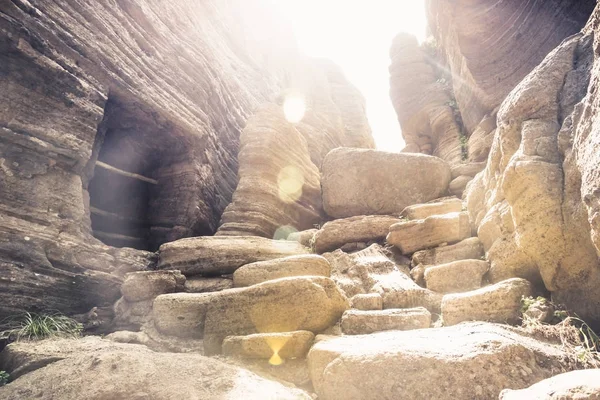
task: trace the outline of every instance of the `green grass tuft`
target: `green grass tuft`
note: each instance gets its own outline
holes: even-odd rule
[[[0,387],[1,387],[7,384],[9,380],[10,376],[9,375],[6,371],[0,371]]]
[[[76,321],[68,317],[58,313],[44,315],[40,314],[26,312],[25,315],[5,321],[5,325],[9,328],[0,332],[0,338],[11,341],[28,340],[39,340],[51,337],[80,337],[83,330],[83,325]]]

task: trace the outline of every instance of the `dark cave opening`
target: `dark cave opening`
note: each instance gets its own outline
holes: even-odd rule
[[[98,155],[94,167],[93,177],[89,183],[88,190],[90,198],[90,217],[93,236],[110,246],[119,247],[129,247],[142,250],[156,251],[161,244],[169,240],[169,236],[173,230],[182,231],[172,217],[177,214],[178,206],[174,200],[179,196],[178,189],[179,185],[177,173],[173,173],[173,165],[185,159],[185,144],[180,143],[172,131],[171,125],[154,112],[133,101],[121,99],[110,95],[105,107],[104,118],[99,127],[94,151]]]

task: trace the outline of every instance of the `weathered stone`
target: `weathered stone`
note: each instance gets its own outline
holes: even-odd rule
[[[401,215],[411,220],[425,219],[425,218],[436,215],[441,215],[456,212],[461,212],[463,207],[461,199],[455,198],[449,198],[437,200],[428,203],[409,206],[402,211]]]
[[[387,216],[357,216],[341,219],[334,220],[326,223],[316,233],[313,240],[313,247],[315,252],[320,254],[340,248],[346,244],[357,242],[383,241],[389,232],[390,226],[400,221],[399,217]]]
[[[442,246],[431,249],[415,252],[412,257],[412,265],[416,266],[420,264],[427,265],[434,265],[443,264],[459,260],[468,259],[480,259],[484,254],[482,243],[478,238],[468,238],[454,245]]]
[[[114,322],[117,328],[122,329],[127,329],[136,330],[151,319],[151,316],[153,304],[153,299],[149,299],[135,302],[129,302],[122,296],[115,304],[113,308],[114,312]]]
[[[306,230],[297,232],[293,232],[289,234],[287,240],[291,241],[295,241],[306,247],[312,247],[312,241],[314,236],[319,229],[310,229]]]
[[[144,271],[142,272],[136,272],[127,274],[121,289],[123,296],[128,302],[133,302],[152,299],[160,294],[173,293],[171,292],[183,291],[184,285],[186,278],[178,271]]]
[[[293,256],[265,261],[261,261],[245,265],[236,270],[233,275],[233,279],[234,287],[242,287],[249,286],[271,280],[282,278],[300,276],[320,276],[329,277],[331,273],[331,268],[329,262],[324,258],[320,256],[312,254],[307,255]]]
[[[418,308],[375,310],[371,311],[351,310],[346,311],[342,317],[341,326],[343,333],[349,335],[360,335],[389,330],[407,330],[429,328],[431,324],[431,313],[423,307]]]
[[[505,390],[500,393],[500,400],[522,400],[526,399],[531,400],[596,400],[600,399],[600,370],[596,369],[590,370],[581,370],[564,373],[544,380],[533,385],[528,388],[519,390]]]
[[[461,175],[450,182],[449,189],[450,194],[462,198],[465,189],[467,185],[473,178],[472,176]]]
[[[160,246],[158,269],[178,269],[186,276],[201,275],[214,275],[231,273],[243,265],[258,261],[262,261],[294,255],[307,254],[309,250],[298,243],[284,240],[272,240],[259,237],[244,236],[238,237],[219,236],[201,237],[183,239]]]
[[[481,287],[483,277],[489,268],[489,264],[485,261],[479,260],[461,260],[450,263],[436,266],[425,269],[424,276],[427,288],[433,291],[443,293],[453,293],[471,291]]]
[[[266,393],[276,399],[312,399],[309,395],[300,390],[287,387],[279,383],[262,378],[244,369],[228,365],[220,361],[196,354],[185,354],[154,352],[141,345],[116,343],[95,337],[76,340],[70,339],[50,340],[28,345],[27,364],[20,365],[22,372],[33,358],[41,357],[41,363],[34,366],[16,381],[0,389],[0,397],[7,400],[19,400],[28,398],[73,400],[78,399],[116,399],[149,398],[158,400],[195,398],[200,399],[237,398],[252,399],[264,399]],[[155,379],[158,375],[164,379]]]
[[[348,300],[340,291],[331,279],[323,277],[295,277],[275,280],[244,288],[233,289],[212,294],[207,305],[204,323],[204,346],[207,354],[220,353],[222,341],[225,337],[261,333],[289,332],[299,330],[305,330],[318,333],[333,325],[350,306]]]
[[[367,311],[368,310],[382,310],[383,306],[383,300],[380,294],[376,293],[370,293],[366,294],[359,294],[355,295],[350,299],[351,303],[351,307],[354,309]]]
[[[429,217],[423,220],[417,220],[398,223],[390,227],[390,232],[386,238],[387,242],[399,248],[403,254],[411,254],[419,250],[437,246],[444,243],[450,243],[460,241],[471,236],[471,230],[468,213],[452,213],[444,215]]]
[[[154,300],[152,311],[152,316],[156,329],[162,334],[186,338],[202,338],[204,331],[204,322],[208,303],[211,301],[211,296],[219,292],[213,293],[180,293],[161,295]]]
[[[517,323],[521,316],[521,298],[531,296],[532,292],[532,286],[528,281],[518,278],[514,278],[470,292],[445,295],[442,300],[442,317],[445,325],[454,325],[464,321],[485,321],[503,323]]]
[[[233,288],[233,281],[231,278],[217,277],[192,277],[185,280],[185,291],[188,293],[199,293],[214,292]]]
[[[261,333],[244,336],[229,336],[224,339],[222,346],[223,355],[247,358],[270,359],[275,355],[283,359],[304,358],[308,352],[313,343],[315,335],[311,332],[307,331],[297,331],[293,332],[271,333]],[[277,358],[274,362],[278,362]]]
[[[473,162],[469,163],[454,165],[451,169],[452,179],[456,179],[460,176],[467,176],[474,177],[478,173],[484,170],[486,166],[487,162]]]
[[[308,356],[311,378],[319,399],[328,400],[336,399],[355,400],[387,399],[408,400],[495,399],[504,388],[523,388],[555,374],[564,368],[563,358],[567,355],[561,345],[539,341],[502,326],[486,323],[465,323],[454,327],[405,331],[392,331],[363,336],[341,336],[319,341],[313,346]]]
[[[422,203],[438,198],[446,192],[451,176],[449,164],[438,158],[406,153],[392,153],[370,150],[340,148],[332,151],[326,156],[322,166],[322,179],[323,205],[327,214],[335,218],[342,218],[360,215],[387,215],[398,214],[406,207],[413,204]]]
[[[391,290],[386,292],[382,295],[383,299],[383,308],[386,309],[411,308],[422,307],[435,314],[440,314],[443,295],[421,287],[412,281],[409,282],[404,289]]]

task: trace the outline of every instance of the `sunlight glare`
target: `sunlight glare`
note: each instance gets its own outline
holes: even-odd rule
[[[306,111],[306,105],[305,98],[298,94],[293,94],[286,96],[283,107],[285,116],[287,121],[294,124],[299,123],[303,118]]]

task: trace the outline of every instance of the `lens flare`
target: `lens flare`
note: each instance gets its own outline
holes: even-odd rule
[[[284,225],[286,226],[279,227],[275,232],[273,238],[275,240],[287,240],[288,236],[292,233],[298,232],[298,230],[292,226],[288,225]]]
[[[304,96],[297,94],[290,94],[285,98],[283,106],[284,114],[287,121],[291,123],[299,123],[303,118],[305,114],[306,110],[306,104]]]
[[[299,169],[293,166],[286,166],[278,173],[278,186],[280,199],[286,202],[291,203],[299,200],[302,195],[303,187],[305,181],[303,172]]]

